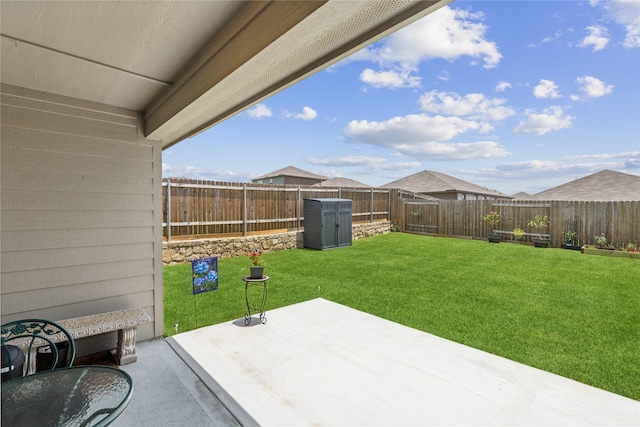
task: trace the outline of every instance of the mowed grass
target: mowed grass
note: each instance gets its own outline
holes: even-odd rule
[[[431,237],[399,233],[390,234],[354,241],[352,246],[324,251],[300,249],[264,254],[265,272],[271,278],[268,283],[267,316],[269,310],[312,299],[318,296],[417,329],[619,394],[640,400],[640,262],[634,259],[602,257],[582,254],[576,251],[504,243],[494,244],[483,241]],[[219,259],[219,290],[194,297],[191,293],[191,264],[164,268],[165,334],[174,334],[173,323],[179,323],[180,333],[195,328],[195,308],[197,303],[198,327],[242,318],[245,312],[243,275],[248,275],[249,257]]]

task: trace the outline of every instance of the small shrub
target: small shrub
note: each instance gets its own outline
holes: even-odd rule
[[[604,233],[602,233],[598,236],[595,236],[596,246],[599,248],[603,248],[607,246],[607,239]]]
[[[574,231],[569,231],[565,234],[564,238],[566,243],[570,244],[571,243],[576,239],[577,235],[578,234]]]

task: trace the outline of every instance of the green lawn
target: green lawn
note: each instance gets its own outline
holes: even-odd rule
[[[354,241],[352,246],[325,251],[299,249],[266,254],[262,258],[267,264],[264,272],[270,276],[267,311],[284,306],[312,299],[318,296],[430,333],[619,394],[640,400],[640,262],[636,259],[600,257],[567,250],[504,243],[494,244],[482,241],[430,237],[400,233],[390,234]],[[248,274],[249,257],[219,260],[219,290],[193,297],[190,284],[191,264],[164,268],[165,334],[174,334],[173,323],[179,323],[180,333],[195,328],[195,308],[197,304],[198,327],[242,318],[245,312],[243,275]]]

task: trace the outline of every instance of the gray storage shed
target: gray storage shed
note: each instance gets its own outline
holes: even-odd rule
[[[308,198],[304,200],[304,247],[308,248],[321,250],[335,248],[343,246],[348,246],[352,244],[352,200],[348,199],[330,198]]]

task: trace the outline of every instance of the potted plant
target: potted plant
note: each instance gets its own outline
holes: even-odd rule
[[[521,228],[519,226],[513,229],[513,233],[515,240],[522,240],[523,236],[525,235],[525,231]]]
[[[251,271],[250,278],[253,279],[262,279],[264,271],[264,265],[261,259],[261,253],[257,250],[253,252],[249,255],[251,259],[250,273]]]
[[[544,238],[542,231],[549,226],[550,222],[547,216],[540,214],[536,214],[534,218],[529,221],[528,225],[534,229],[538,230],[538,238],[533,238],[534,246],[537,247],[548,247],[550,243],[549,238]]]
[[[564,238],[565,243],[563,247],[567,249],[572,249],[577,246],[575,240],[576,242],[577,233],[574,231],[570,230],[565,233]]]
[[[499,243],[501,239],[501,234],[497,233],[493,229],[500,221],[500,216],[497,212],[493,211],[483,217],[483,220],[491,224],[492,228],[491,232],[488,233],[488,238],[489,242],[495,243]]]
[[[599,249],[606,249],[613,250],[613,246],[609,245],[606,237],[604,233],[599,234],[601,235],[595,236],[596,246]]]

